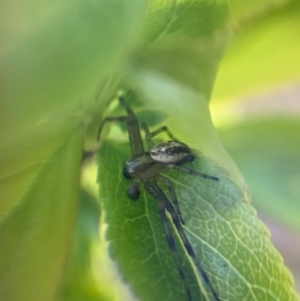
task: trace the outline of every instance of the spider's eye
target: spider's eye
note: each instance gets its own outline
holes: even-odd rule
[[[129,186],[127,190],[127,195],[131,200],[135,201],[139,199],[140,195],[140,190],[138,185],[136,184],[132,184],[134,185]]]
[[[124,164],[123,171],[123,176],[127,179],[132,179],[132,178],[125,165]]]

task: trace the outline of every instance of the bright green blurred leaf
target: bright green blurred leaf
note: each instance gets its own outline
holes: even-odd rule
[[[206,0],[184,0],[180,1],[174,0],[152,0],[147,11],[147,16],[142,29],[141,36],[145,43],[152,43],[156,40],[162,39],[168,36],[187,36],[197,38],[210,35],[215,31],[223,27],[227,16],[228,8],[228,2],[221,0],[222,1],[213,2]]]
[[[267,216],[272,216],[279,220],[294,227],[300,228],[299,211],[300,213],[300,204],[299,200],[300,192],[299,184],[300,180],[300,139],[299,132],[300,124],[299,120],[284,118],[261,118],[238,124],[234,127],[227,129],[220,129],[219,133],[225,147],[235,160],[243,173],[250,187],[255,205]]]
[[[138,52],[133,58],[131,68],[128,72],[132,82],[139,86],[144,93],[153,94],[161,99],[166,98],[165,93],[156,89],[152,89],[153,81],[158,80],[166,82],[166,91],[168,88],[168,81],[180,87],[198,91],[205,97],[206,101],[210,100],[210,95],[217,70],[223,51],[227,36],[225,32],[221,32],[212,36],[195,39],[187,37],[178,37],[175,39],[165,39],[146,48],[148,49]]]
[[[230,19],[232,22],[236,22],[240,25],[245,22],[249,23],[251,22],[255,22],[257,18],[261,18],[288,4],[291,0],[252,0],[246,1],[234,0],[230,0]]]
[[[114,300],[113,296],[113,292],[111,292],[108,283],[97,283],[93,273],[93,257],[95,245],[99,245],[99,233],[98,233],[100,213],[99,205],[96,199],[91,196],[87,191],[80,189],[78,200],[78,208],[75,225],[76,225],[73,236],[73,242],[70,255],[68,259],[68,264],[60,296],[60,301],[109,301]]]
[[[43,2],[39,1],[7,2],[0,3],[1,21],[1,53],[0,57],[1,89],[0,131],[1,135],[0,156],[0,210],[1,214],[0,235],[0,299],[12,301],[19,300],[55,300],[64,272],[68,252],[71,242],[80,173],[80,161],[83,145],[83,128],[77,127],[73,131],[74,123],[81,123],[83,118],[78,118],[78,112],[74,117],[74,108],[95,94],[99,84],[106,75],[122,68],[119,64],[130,48],[144,13],[146,1],[105,1],[91,1]],[[108,99],[101,99],[102,103]],[[71,122],[65,122],[68,118]]]
[[[0,6],[1,18],[1,52],[0,59],[1,81],[1,100],[2,104],[0,116],[1,130],[22,125],[22,122],[27,121],[35,123],[44,117],[65,109],[74,108],[74,104],[85,101],[90,97],[95,95],[97,87],[106,74],[121,66],[116,66],[132,46],[133,41],[146,8],[146,1],[136,0],[131,1],[121,0],[113,1],[109,0],[95,1],[90,0],[66,1],[36,1],[26,0],[21,3],[17,1],[1,2]]]
[[[245,192],[239,190],[237,186],[226,177],[226,173],[216,167],[207,159],[201,157],[189,166],[203,172],[220,177],[220,182],[210,181],[174,172],[167,174],[173,179],[174,187],[178,197],[185,224],[184,229],[202,265],[208,273],[212,283],[222,300],[298,300],[293,290],[291,275],[282,264],[282,259],[270,242],[269,235],[264,227],[258,220],[252,207],[244,201]],[[177,273],[168,247],[159,216],[156,202],[143,191],[139,200],[134,203],[126,197],[126,189],[131,183],[122,176],[123,163],[130,157],[129,146],[113,142],[105,142],[99,152],[99,171],[100,195],[105,215],[105,220],[108,224],[107,239],[110,243],[111,256],[117,262],[125,281],[129,283],[139,300],[185,300],[184,290]],[[200,278],[188,256],[181,246],[177,244],[179,252],[194,300],[208,300],[203,295],[203,280],[201,288],[199,284]]]
[[[263,90],[278,87],[276,86],[300,80],[300,62],[299,58],[300,48],[300,2],[297,0],[292,1],[287,1],[285,6],[277,10],[272,11],[261,18],[251,22],[239,31],[233,39],[222,62],[218,73],[212,98],[214,102],[227,100],[232,101],[237,97],[241,97],[249,94],[259,92]]]
[[[137,51],[132,58],[130,67],[127,73],[128,79],[132,85],[137,87],[144,93],[148,94],[153,98],[165,99],[166,95],[169,86],[169,82],[185,89],[200,91],[208,102],[209,100],[213,83],[219,62],[221,58],[228,34],[224,29],[228,10],[227,2],[223,1],[213,2],[204,0],[190,1],[177,1],[152,1],[147,16],[141,35],[143,42],[149,45],[144,49]],[[163,89],[152,88],[157,80],[161,82],[159,86],[166,85]]]
[[[55,300],[65,266],[66,257],[70,246],[76,209],[83,134],[82,127],[69,125],[63,133],[59,132],[51,137],[47,136],[44,140],[41,136],[35,137],[39,140],[26,141],[17,145],[8,147],[0,152],[1,180],[0,179],[1,191],[0,252],[0,300],[18,301],[22,300],[26,301]]]

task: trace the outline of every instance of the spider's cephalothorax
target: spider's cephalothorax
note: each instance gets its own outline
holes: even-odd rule
[[[140,184],[142,183],[145,189],[157,202],[158,206],[158,210],[165,233],[167,242],[172,253],[177,270],[184,287],[188,301],[193,300],[181,263],[178,256],[175,243],[166,213],[167,210],[171,217],[172,221],[187,252],[192,259],[198,271],[202,277],[210,291],[215,301],[221,301],[211,282],[206,272],[202,267],[186,235],[182,226],[184,223],[180,210],[176,194],[170,179],[160,173],[167,168],[175,169],[185,173],[217,181],[219,179],[182,166],[187,162],[191,162],[196,158],[188,146],[176,140],[165,126],[151,133],[145,124],[142,125],[146,135],[146,140],[149,147],[149,152],[145,151],[140,132],[138,121],[134,113],[121,96],[118,101],[126,109],[127,116],[108,117],[104,120],[98,131],[98,138],[105,123],[115,121],[125,121],[127,124],[128,134],[131,151],[131,158],[126,161],[123,171],[124,176],[128,179],[133,180],[126,193],[130,199],[136,201],[140,195]],[[166,132],[172,140],[167,142],[154,145],[152,138],[162,132]],[[172,202],[170,202],[162,189],[158,186],[157,181],[162,182],[168,189]]]

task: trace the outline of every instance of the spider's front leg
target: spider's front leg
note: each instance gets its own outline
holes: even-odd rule
[[[152,138],[158,135],[163,132],[166,132],[170,139],[176,141],[178,141],[172,134],[166,126],[163,126],[152,132],[151,133],[148,127],[145,123],[140,124],[145,132],[145,135],[147,143],[150,149],[154,144],[154,143],[152,140]]]

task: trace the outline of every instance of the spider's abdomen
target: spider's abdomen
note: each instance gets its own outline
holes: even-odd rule
[[[166,164],[172,164],[179,165],[184,164],[184,163],[193,161],[195,157],[192,153],[188,146],[183,143],[176,141],[169,141],[167,142],[161,143],[151,148],[150,152],[151,158],[157,162],[158,162]]]

